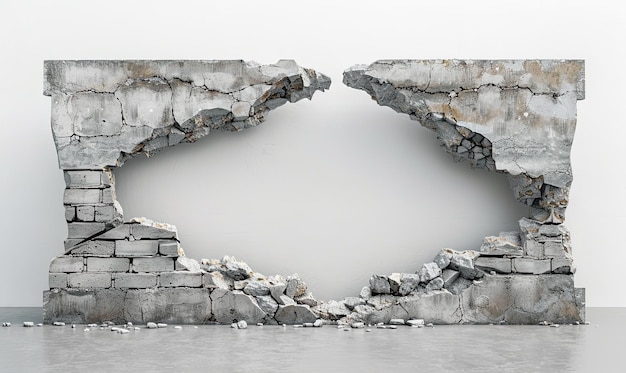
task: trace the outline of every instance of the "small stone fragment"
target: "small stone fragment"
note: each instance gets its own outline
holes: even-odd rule
[[[158,328],[158,325],[156,323],[152,322],[148,322],[146,325],[147,328],[150,329],[154,329]]]
[[[247,322],[245,320],[241,320],[237,322],[236,325],[238,329],[246,329],[247,327]]]
[[[405,321],[402,319],[391,319],[389,322],[390,325],[405,325]]]

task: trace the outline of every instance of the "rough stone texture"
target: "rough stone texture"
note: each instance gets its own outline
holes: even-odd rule
[[[211,293],[212,307],[213,314],[216,321],[223,324],[229,324],[243,319],[249,323],[255,323],[262,322],[266,314],[258,305],[254,298],[239,291],[230,291],[218,288]]]
[[[313,313],[308,305],[281,305],[276,312],[275,317],[276,321],[281,324],[298,324],[307,322],[312,323],[316,321],[317,317],[315,313]]]
[[[436,131],[439,139],[455,160],[467,160],[474,167],[507,173],[516,198],[533,208],[533,218],[542,222],[563,223],[572,176],[570,161],[570,150],[576,126],[576,101],[584,99],[584,62],[575,60],[478,60],[472,61],[450,60],[382,60],[369,65],[358,65],[344,71],[344,83],[351,87],[365,91],[380,104],[409,115],[426,127]]]
[[[311,97],[315,91],[329,88],[331,79],[312,70],[300,67],[294,61],[283,60],[273,65],[260,65],[255,62],[234,61],[45,61],[44,66],[44,94],[52,98],[52,126],[60,167],[67,170],[78,169],[95,169],[120,166],[130,157],[142,153],[150,156],[162,148],[185,142],[193,142],[215,130],[237,131],[261,124],[267,111],[285,103]]]

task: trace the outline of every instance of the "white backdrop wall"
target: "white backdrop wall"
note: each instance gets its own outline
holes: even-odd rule
[[[243,59],[268,64],[285,57],[329,75],[334,80],[331,89],[307,101],[286,105],[268,114],[265,124],[240,133],[213,133],[201,141],[168,149],[149,159],[135,158],[116,171],[118,196],[127,217],[143,216],[177,225],[186,255],[199,259],[234,255],[265,275],[299,273],[319,299],[335,299],[357,294],[372,273],[411,272],[433,257],[440,248],[477,249],[484,236],[517,229],[517,220],[528,212],[514,200],[505,176],[470,169],[466,163],[457,164],[439,147],[434,134],[402,115],[377,105],[364,93],[342,85],[342,71],[351,65],[386,58],[462,58],[485,59],[570,58],[586,60],[587,100],[578,102],[578,126],[572,153],[574,180],[566,223],[572,232],[578,286],[587,288],[588,306],[626,306],[619,263],[626,261],[620,231],[626,222],[621,144],[626,131],[621,121],[625,29],[615,2],[552,2],[529,0],[509,6],[503,1],[386,2],[290,1],[258,2],[126,1],[24,1],[0,4],[1,82],[0,90],[3,146],[0,210],[5,265],[0,274],[0,306],[40,306],[50,259],[61,253],[66,231],[62,204],[63,184],[49,125],[50,99],[42,95],[42,68],[44,59]]]

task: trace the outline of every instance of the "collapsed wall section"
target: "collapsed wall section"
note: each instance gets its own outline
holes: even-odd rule
[[[64,254],[52,260],[49,271],[49,290],[44,293],[44,321],[84,322],[109,321],[202,323],[209,322],[229,323],[235,319],[268,323],[287,322],[294,311],[300,318],[316,320],[309,308],[317,303],[298,276],[265,278],[234,258],[225,257],[220,261],[203,260],[202,264],[184,256],[175,226],[139,217],[124,221],[122,208],[116,198],[112,168],[122,166],[129,158],[142,154],[150,157],[163,148],[183,143],[192,143],[214,130],[237,131],[260,125],[267,112],[289,102],[295,102],[329,88],[330,78],[288,60],[282,60],[272,66],[242,61],[46,61],[44,65],[44,94],[52,98],[51,124],[60,167],[64,173],[66,184],[63,200],[68,231]]]
[[[369,65],[357,65],[344,72],[344,84],[367,92],[377,103],[408,115],[425,127],[435,131],[443,147],[455,160],[469,162],[471,167],[507,174],[516,200],[529,206],[530,214],[520,220],[520,232],[502,232],[497,236],[486,237],[481,248],[459,252],[446,249],[413,274],[374,275],[358,298],[347,298],[334,308],[344,311],[331,316],[340,320],[388,321],[394,318],[416,317],[415,313],[439,323],[485,323],[489,322],[534,323],[541,321],[574,323],[584,321],[584,289],[574,288],[573,275],[575,271],[569,232],[563,223],[572,179],[570,152],[576,125],[576,101],[584,99],[584,62],[573,60],[381,60]]]

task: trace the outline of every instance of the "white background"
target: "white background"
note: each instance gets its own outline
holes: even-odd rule
[[[626,220],[622,160],[624,89],[624,23],[616,2],[555,2],[530,0],[511,3],[500,1],[361,1],[348,4],[340,1],[105,1],[4,1],[0,6],[0,113],[3,145],[0,208],[3,268],[0,272],[0,306],[40,306],[50,259],[62,252],[66,229],[62,204],[63,176],[58,167],[50,127],[50,99],[42,95],[42,66],[45,59],[244,59],[269,64],[285,57],[329,75],[334,80],[330,91],[315,94],[313,100],[289,104],[269,113],[265,124],[240,133],[214,133],[195,144],[167,149],[151,159],[135,158],[116,172],[118,192],[126,217],[143,216],[177,225],[186,255],[199,259],[234,255],[265,275],[300,273],[318,298],[327,299],[356,295],[372,273],[413,272],[443,248],[478,249],[483,237],[518,228],[516,222],[527,211],[514,200],[505,176],[470,169],[466,163],[455,164],[439,146],[433,134],[408,117],[379,106],[364,93],[342,85],[342,71],[352,65],[390,58],[458,58],[491,59],[565,58],[586,59],[586,100],[578,102],[578,126],[572,153],[574,180],[566,222],[571,230],[577,267],[576,286],[587,288],[588,306],[626,306],[626,293],[621,289],[626,252],[622,235]]]

